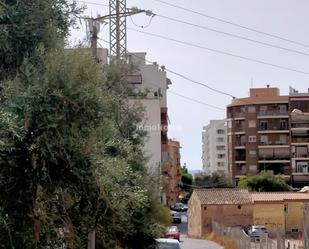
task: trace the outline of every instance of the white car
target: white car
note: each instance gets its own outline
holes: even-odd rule
[[[160,249],[181,249],[180,244],[178,240],[165,238],[159,238],[161,239],[156,239],[157,243],[157,248]]]

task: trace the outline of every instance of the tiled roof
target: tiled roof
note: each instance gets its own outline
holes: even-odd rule
[[[253,202],[271,202],[289,200],[308,200],[309,203],[309,193],[291,192],[253,192],[255,193],[251,193]]]
[[[252,202],[251,197],[248,191],[243,189],[221,188],[223,189],[195,189],[194,191],[201,202],[203,204],[251,204]]]

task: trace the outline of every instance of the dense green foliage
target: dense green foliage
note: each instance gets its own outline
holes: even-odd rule
[[[191,186],[193,182],[193,177],[188,171],[187,167],[184,165],[181,169],[181,175],[182,189],[186,191],[190,191],[191,190]]]
[[[285,180],[283,176],[279,175],[275,175],[270,171],[263,171],[257,175],[245,177],[240,179],[238,183],[238,187],[243,188],[247,188],[253,191],[267,192],[270,191],[286,191],[290,190],[290,187]]]
[[[68,34],[69,28],[75,21],[74,17],[81,11],[76,8],[76,4],[71,2],[70,4],[65,0],[30,0],[26,1],[10,0],[1,0],[0,4],[0,79],[2,79],[8,75],[14,74],[24,62],[26,60],[33,62],[41,59],[37,51],[38,47],[49,49],[55,47],[56,42],[60,39],[64,39],[67,34]]]
[[[68,5],[65,0],[0,1],[0,82],[1,86],[0,107],[0,248],[30,249],[39,248],[59,248],[64,245],[68,248],[86,248],[88,232],[95,231],[97,248],[108,249],[119,248],[138,249],[153,247],[155,237],[159,236],[163,225],[167,223],[166,213],[157,202],[158,196],[144,167],[146,161],[142,151],[145,134],[136,128],[142,117],[143,112],[139,106],[128,106],[127,101],[127,92],[123,79],[127,69],[126,65],[108,66],[102,70],[91,57],[77,49],[71,52],[63,50],[63,41],[77,13],[75,5]]]
[[[210,187],[209,188],[217,187],[215,188],[230,188],[235,187],[235,184],[229,179],[225,176],[217,173],[214,173],[210,175],[206,174],[200,174],[196,176],[195,177],[194,182],[194,186],[202,187],[206,188]]]

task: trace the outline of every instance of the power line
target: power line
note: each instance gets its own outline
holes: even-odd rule
[[[212,16],[196,11],[177,5],[173,4],[160,0],[153,0],[159,2],[172,7],[186,11],[192,13],[211,19],[228,24],[241,28],[257,33],[262,34],[267,36],[285,41],[291,43],[306,47],[309,47],[309,45],[301,42],[296,41],[289,39],[273,34],[262,31],[249,27],[239,24],[220,18]]]
[[[235,98],[234,97],[234,96],[230,94],[224,92],[213,88],[205,84],[191,79],[186,76],[171,70],[165,67],[165,70],[170,73],[176,75],[185,79],[186,80],[191,82],[205,87],[211,90],[224,95]],[[172,94],[186,99],[203,105],[223,111],[225,111],[225,109],[220,107],[203,102],[189,97],[183,95],[172,91],[167,91]],[[145,59],[146,63],[147,62],[152,64],[155,63],[149,60]],[[131,53],[132,55],[138,58],[142,58],[141,57],[133,53]],[[109,42],[103,39],[99,39],[101,40],[109,44]],[[152,85],[156,87],[157,87],[157,85],[150,83]],[[103,47],[99,42],[97,43],[99,43],[101,47]]]
[[[174,95],[188,100],[191,101],[207,106],[221,111],[225,111],[225,109],[223,108],[218,107],[214,105],[208,104],[204,102],[191,98],[175,92],[169,90],[168,93],[172,94]]]
[[[92,2],[77,0],[75,1],[77,2],[87,4],[97,5],[100,6],[104,6],[109,7],[109,5],[108,4],[104,4]]]
[[[166,40],[175,42],[180,44],[205,50],[221,54],[226,55],[240,59],[253,62],[270,66],[277,68],[278,68],[299,73],[309,75],[309,72],[304,71],[279,65],[271,63],[256,59],[243,56],[223,51],[206,47],[188,42],[179,40],[165,36],[157,34],[147,32],[131,28],[127,28],[130,30],[140,33],[150,36],[160,38]]]
[[[283,50],[307,56],[309,56],[309,54],[304,52],[276,45],[260,41],[243,36],[227,32],[222,31],[208,27],[201,25],[196,24],[178,19],[166,16],[159,14],[155,14],[156,16],[169,20],[184,24],[195,27],[205,30],[214,32],[225,35],[240,39],[263,45],[266,46]]]

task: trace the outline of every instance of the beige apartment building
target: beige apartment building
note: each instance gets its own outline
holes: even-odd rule
[[[250,97],[244,98],[234,99],[231,104],[227,107],[228,139],[228,150],[229,172],[233,179],[248,175],[254,175],[264,170],[270,170],[277,174],[282,174],[292,185],[298,186],[309,184],[308,162],[309,164],[309,93],[299,93],[292,88],[289,95],[280,95],[279,89],[267,86],[267,88],[254,88],[250,89]]]

